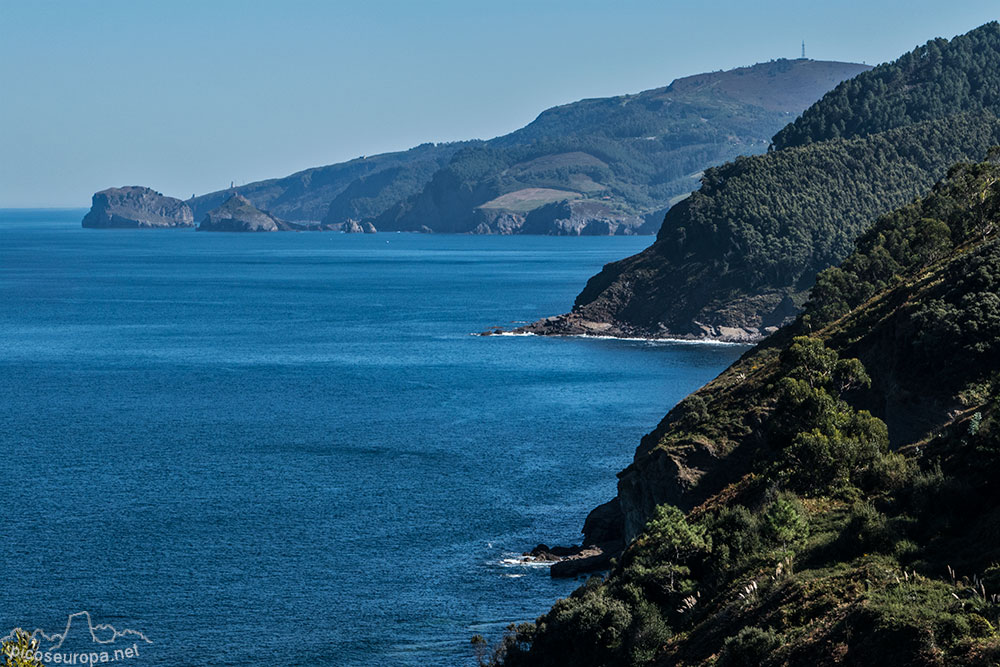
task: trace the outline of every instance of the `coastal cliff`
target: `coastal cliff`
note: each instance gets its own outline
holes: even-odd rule
[[[700,189],[667,211],[654,243],[640,254],[609,264],[587,282],[569,313],[537,322],[518,331],[548,335],[589,334],[660,338],[694,338],[727,341],[758,341],[800,311],[816,274],[848,256],[854,240],[875,218],[928,192],[954,162],[983,160],[991,146],[1000,143],[1000,25],[991,23],[951,40],[936,39],[895,60],[843,82],[804,112],[801,118],[777,133],[767,154],[741,158],[703,173]]]
[[[82,226],[88,228],[161,228],[194,227],[194,219],[191,209],[181,200],[165,196],[147,187],[135,186],[129,186],[118,188],[111,188],[98,192],[93,195],[91,208],[82,221]]]
[[[593,579],[532,624],[517,625],[497,648],[496,663],[507,665],[792,665],[809,664],[988,665],[1000,658],[1000,636],[993,625],[1000,614],[1000,556],[997,476],[1000,463],[1000,166],[993,162],[955,167],[926,197],[878,219],[839,266],[820,273],[802,315],[750,351],[712,382],[677,405],[639,445],[632,464],[620,474],[617,501],[605,507],[599,532],[619,530],[628,545],[604,579]]]

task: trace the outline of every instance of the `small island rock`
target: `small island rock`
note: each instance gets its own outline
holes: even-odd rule
[[[246,198],[238,194],[234,194],[219,207],[207,213],[197,229],[201,231],[246,232],[269,232],[293,229],[285,222],[264,211],[259,210]]]

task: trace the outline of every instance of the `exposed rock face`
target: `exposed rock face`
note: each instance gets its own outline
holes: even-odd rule
[[[624,546],[620,543],[592,545],[583,547],[574,554],[561,559],[553,563],[550,568],[550,575],[555,578],[569,578],[588,573],[610,569],[612,559],[620,555]]]
[[[149,188],[140,186],[128,186],[120,188],[110,188],[93,194],[91,209],[82,220],[82,226],[89,228],[161,228],[194,227],[194,219],[190,208],[181,200],[163,195]]]
[[[588,200],[567,200],[544,205],[525,213],[520,213],[503,209],[479,208],[474,211],[471,234],[527,234],[568,236],[597,236],[655,234],[662,220],[662,216],[647,218],[620,212],[603,202]]]
[[[201,222],[198,231],[257,232],[269,232],[295,229],[283,221],[266,212],[260,210],[253,206],[248,199],[238,194],[234,194],[221,206],[209,212]]]
[[[473,222],[476,223],[472,230],[473,234],[491,234],[508,235],[520,233],[525,221],[524,215],[500,209],[477,208],[473,214]]]
[[[585,538],[582,545],[548,547],[544,544],[540,544],[530,551],[523,554],[525,562],[550,562],[550,576],[557,578],[571,578],[582,574],[610,569],[612,560],[621,554],[625,546],[621,505],[619,499],[615,498],[592,511],[586,519],[583,531]]]
[[[345,233],[359,233],[372,234],[377,232],[377,230],[373,224],[368,221],[359,222],[356,220],[350,219],[342,223],[331,225],[325,225],[324,228],[338,228]]]
[[[355,220],[349,220],[341,224],[341,230],[345,233],[363,233],[363,229],[360,223]]]
[[[622,213],[602,202],[585,200],[583,201],[564,201],[545,205],[533,210],[526,216],[522,233],[554,235],[597,236],[648,234],[654,234],[660,225],[659,219],[652,225],[646,223],[642,217]]]

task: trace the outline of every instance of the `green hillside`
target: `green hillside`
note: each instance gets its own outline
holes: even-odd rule
[[[840,85],[775,137],[775,147],[765,155],[738,160],[705,172],[702,189],[666,214],[655,244],[640,254],[606,266],[581,292],[570,315],[534,327],[542,333],[582,333],[600,323],[604,334],[756,340],[796,312],[817,272],[845,258],[853,240],[873,218],[927,191],[955,161],[982,159],[991,145],[998,143],[996,117],[1000,102],[990,91],[1000,89],[1000,26],[993,22],[949,42],[938,40]]]
[[[522,130],[458,151],[448,166],[437,173],[420,193],[396,205],[374,220],[379,229],[413,230],[428,227],[436,231],[468,232],[482,225],[490,227],[497,218],[490,203],[510,193],[543,188],[577,194],[581,208],[590,200],[610,207],[621,222],[618,233],[653,232],[665,211],[676,198],[695,188],[702,169],[738,156],[760,153],[767,149],[769,137],[836,83],[867,69],[864,65],[804,60],[776,61],[723,72],[708,73],[680,79],[666,87],[620,97],[585,100],[547,110]],[[519,225],[525,229],[538,227],[529,214],[534,209],[521,207],[506,209],[519,217]],[[579,216],[582,225],[589,218]]]
[[[641,442],[632,465],[620,474],[618,527],[629,545],[606,578],[594,578],[533,623],[516,627],[495,649],[494,661],[507,665],[993,665],[1000,659],[1000,491],[994,481],[1000,469],[1000,166],[993,162],[958,166],[924,198],[879,219],[840,266],[823,273],[802,317],[753,349],[706,387],[685,399]]]
[[[702,170],[736,156],[765,152],[771,135],[839,82],[869,68],[865,65],[805,60],[780,60],[730,71],[701,74],[676,80],[669,86],[632,95],[584,100],[547,110],[526,127],[493,140],[422,145],[406,151],[364,157],[198,196],[187,201],[197,220],[237,193],[288,222],[338,228],[347,220],[374,221],[380,229],[447,232],[520,233],[656,233],[665,210],[696,187]],[[552,209],[530,214],[545,205],[579,199],[554,213]],[[540,198],[532,194],[539,190],[559,191]]]

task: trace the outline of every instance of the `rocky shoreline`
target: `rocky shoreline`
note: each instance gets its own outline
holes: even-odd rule
[[[625,540],[620,502],[617,497],[593,509],[585,520],[582,532],[584,536],[583,545],[561,546],[550,547],[544,544],[540,544],[530,551],[522,553],[522,561],[528,563],[551,562],[550,575],[555,578],[572,578],[582,575],[611,569],[612,561],[624,552]]]
[[[544,544],[540,544],[530,551],[521,555],[524,562],[551,562],[550,575],[554,578],[573,578],[582,575],[611,569],[613,559],[617,558],[623,551],[623,545],[618,542],[604,544],[584,546],[575,545],[568,547],[553,546],[549,547]]]
[[[529,324],[509,329],[497,326],[480,333],[484,336],[503,335],[523,335],[615,338],[641,340],[708,342],[739,344],[756,344],[775,331],[776,327],[751,328],[722,326],[712,326],[696,323],[699,329],[695,332],[679,333],[666,330],[650,331],[616,323],[595,321],[588,319],[576,312],[572,312],[541,319]]]

